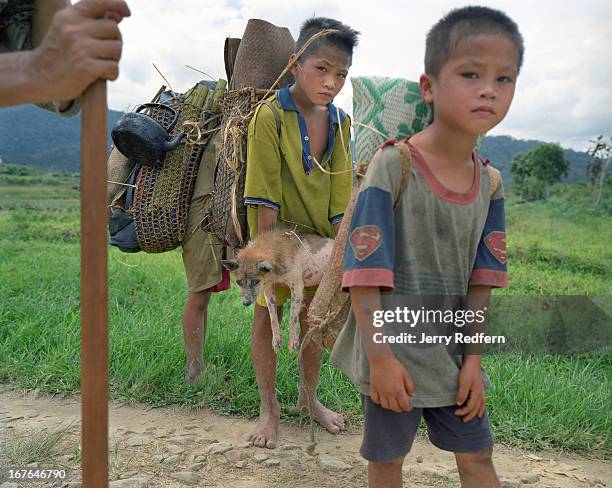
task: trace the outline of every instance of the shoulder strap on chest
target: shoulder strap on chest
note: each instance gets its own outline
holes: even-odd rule
[[[501,180],[501,175],[500,171],[493,167],[489,164],[487,164],[486,167],[489,173],[490,181],[490,190],[489,197],[491,197],[496,191],[498,187]]]
[[[260,104],[263,104],[267,106],[272,112],[274,116],[276,124],[277,133],[280,139],[281,131],[281,125],[280,116],[278,111],[274,106],[274,105],[270,100],[266,99],[259,101]]]
[[[479,155],[476,155],[478,161],[486,167],[489,175],[490,183],[490,188],[489,197],[491,197],[496,191],[500,183],[501,179],[501,175],[500,171],[495,168],[490,164],[490,160],[481,158]]]
[[[397,149],[399,151],[401,168],[401,180],[398,195],[394,204],[394,208],[397,208],[404,192],[408,184],[410,178],[412,166],[412,160],[410,150],[408,146],[405,142],[394,142],[394,145]]]

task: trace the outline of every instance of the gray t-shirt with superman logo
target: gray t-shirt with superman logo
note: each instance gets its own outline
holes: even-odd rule
[[[447,189],[437,180],[416,148],[408,143],[413,161],[409,182],[395,209],[394,204],[399,194],[401,181],[401,164],[398,150],[391,146],[380,151],[370,165],[359,193],[353,215],[345,254],[342,287],[346,291],[353,286],[378,286],[381,290],[381,302],[383,310],[410,309],[456,309],[461,306],[470,285],[507,286],[504,208],[504,194],[501,181],[492,196],[490,174],[485,164],[474,154],[475,177],[468,193],[457,193]],[[415,384],[415,395],[412,400],[414,407],[437,407],[455,404],[462,355],[442,344],[418,344],[413,344],[390,344],[391,349],[410,373]],[[370,378],[367,357],[353,312],[336,340],[330,361],[346,373],[362,394],[370,395]],[[440,325],[420,325],[412,328],[405,320],[383,325],[385,335],[399,336],[403,333],[430,333]],[[489,381],[483,371],[483,379],[488,387]]]

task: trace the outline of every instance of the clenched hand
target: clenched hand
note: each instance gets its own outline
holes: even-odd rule
[[[403,411],[407,412],[412,410],[411,398],[414,394],[415,390],[411,376],[399,360],[392,354],[370,359],[370,372],[371,398],[374,403],[378,404],[384,408],[399,413]]]
[[[61,100],[69,100],[79,96],[94,80],[101,78],[111,80],[118,78],[118,64],[122,49],[122,41],[118,23],[125,17],[130,16],[130,10],[124,0],[82,0],[73,6],[63,9],[56,13],[52,20],[47,33],[38,47],[31,52],[30,64],[27,68],[35,81],[33,85],[38,93],[32,95],[38,101]]]

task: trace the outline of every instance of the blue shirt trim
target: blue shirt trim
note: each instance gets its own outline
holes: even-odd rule
[[[331,217],[329,220],[332,225],[334,224],[342,221],[344,214],[338,214],[338,215]]]
[[[304,166],[305,174],[310,174],[315,166],[312,156],[307,128],[305,120],[297,108],[288,87],[276,90],[276,97],[282,109],[296,112],[300,131],[300,138],[302,146],[302,161]],[[327,149],[322,162],[319,163],[323,166],[330,158],[334,147],[335,132],[337,127],[343,124],[346,117],[345,113],[331,102],[327,104],[329,117],[329,128]]]
[[[260,198],[249,197],[245,197],[244,201],[246,206],[247,205],[263,205],[267,207],[271,208],[277,211],[277,212],[280,211],[280,205],[266,199]]]

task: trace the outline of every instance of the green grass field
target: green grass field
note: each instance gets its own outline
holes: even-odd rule
[[[235,289],[212,298],[206,349],[207,369],[202,381],[192,387],[185,384],[181,318],[187,290],[179,251],[158,255],[124,254],[113,248],[109,250],[110,388],[112,399],[123,401],[142,401],[156,406],[174,403],[210,408],[218,412],[252,416],[258,413],[258,396],[250,358],[250,329],[252,310],[242,307]],[[0,184],[0,381],[49,393],[64,392],[71,393],[79,391],[79,193],[69,184],[52,185]],[[612,363],[611,356],[486,356],[483,361],[494,385],[488,393],[490,415],[497,442],[529,448],[572,451],[604,458],[610,458]],[[566,294],[612,296],[612,201],[609,188],[602,207],[594,211],[586,186],[560,187],[547,202],[519,203],[510,198],[507,204],[507,220],[511,287],[499,293],[515,295]],[[325,360],[322,369],[320,399],[332,408],[344,411],[350,422],[360,422],[360,397],[348,380]],[[307,420],[291,410],[297,399],[297,357],[283,348],[279,355],[277,390],[284,419]]]

